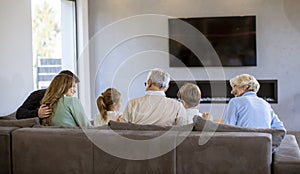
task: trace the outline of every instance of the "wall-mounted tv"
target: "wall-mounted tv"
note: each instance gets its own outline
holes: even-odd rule
[[[256,49],[256,16],[228,16],[226,17],[212,17],[190,18],[171,18],[168,20],[169,26],[169,43],[170,63],[170,67],[203,67],[210,66],[215,67],[219,66],[228,67],[251,66],[257,66]]]

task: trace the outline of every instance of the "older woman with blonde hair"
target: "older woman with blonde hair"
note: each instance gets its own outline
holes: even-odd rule
[[[76,83],[74,77],[66,74],[60,74],[54,77],[46,91],[44,96],[41,102],[41,105],[46,104],[52,111],[52,116],[42,119],[42,124],[52,126],[73,126],[86,127],[90,127],[91,125],[85,114],[84,110],[82,105],[78,99],[72,96],[76,93]]]
[[[230,84],[232,88],[231,93],[236,96],[230,100],[226,109],[224,119],[224,123],[234,125],[251,128],[264,128],[285,129],[283,123],[279,119],[275,112],[273,110],[270,104],[263,99],[257,96],[256,92],[257,93],[260,87],[259,82],[252,76],[248,74],[242,74],[235,77],[230,80]]]

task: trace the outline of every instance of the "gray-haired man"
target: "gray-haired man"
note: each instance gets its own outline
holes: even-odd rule
[[[166,72],[160,69],[153,69],[148,73],[147,83],[145,83],[146,87],[146,92],[145,96],[130,100],[127,105],[124,112],[122,117],[125,121],[138,124],[152,124],[164,126],[169,126],[177,124],[178,125],[183,125],[187,124],[186,112],[185,109],[181,103],[173,99],[168,98],[165,96],[165,92],[168,88],[170,80],[170,75]]]

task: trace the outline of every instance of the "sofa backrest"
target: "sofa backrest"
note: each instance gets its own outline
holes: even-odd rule
[[[202,173],[242,174],[247,174],[260,173],[267,174],[272,172],[270,168],[272,161],[271,134],[263,133],[229,132],[218,132],[214,133],[210,132],[193,132],[176,148],[177,166],[176,164],[177,173],[187,173],[191,174]]]
[[[98,129],[91,129],[85,132],[81,129],[63,128],[21,128],[12,133],[12,154],[13,171],[15,174],[26,173],[221,173],[256,173],[262,173],[266,174],[270,173],[272,160],[271,139],[271,135],[263,133],[225,132],[211,133],[213,132],[180,132],[176,131],[167,133],[166,131],[138,131],[126,130],[118,131]],[[159,139],[161,136],[165,136],[165,140]],[[209,140],[203,144],[200,140]],[[140,145],[129,144],[133,142]],[[125,141],[121,140],[123,137]]]
[[[89,173],[93,173],[93,144],[86,136],[84,132],[80,129],[72,128],[21,128],[12,132],[12,166],[14,174],[28,173],[59,174],[71,173],[76,174]]]

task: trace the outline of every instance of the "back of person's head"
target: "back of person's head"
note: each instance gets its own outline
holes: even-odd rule
[[[53,112],[53,108],[57,103],[60,98],[64,96],[73,85],[75,83],[75,79],[72,76],[59,74],[54,77],[54,78],[47,89],[43,98],[41,101],[41,105],[44,104],[46,104]],[[51,119],[52,118],[48,119],[47,120],[45,123],[43,121],[43,125],[47,125],[50,123]]]
[[[98,109],[101,115],[102,119],[106,121],[107,119],[107,111],[116,111],[120,109],[121,105],[121,93],[114,88],[109,88],[104,92],[97,98],[97,103]]]
[[[75,79],[75,83],[79,83],[81,81],[79,79],[75,74],[68,70],[62,70],[62,72],[61,70],[59,74],[62,75],[67,75],[73,77]]]
[[[230,84],[233,88],[235,86],[243,88],[246,92],[251,91],[255,92],[256,93],[257,93],[260,87],[260,85],[258,81],[251,75],[247,74],[243,74],[239,75],[231,79],[230,80]]]
[[[177,95],[179,99],[183,100],[185,103],[185,107],[187,108],[191,108],[196,106],[200,103],[201,97],[201,92],[198,86],[194,84],[190,83],[186,83],[180,88]]]
[[[168,88],[170,80],[170,74],[160,69],[156,68],[157,69],[153,69],[149,72],[147,80],[151,80],[152,84],[160,88],[161,89]]]

